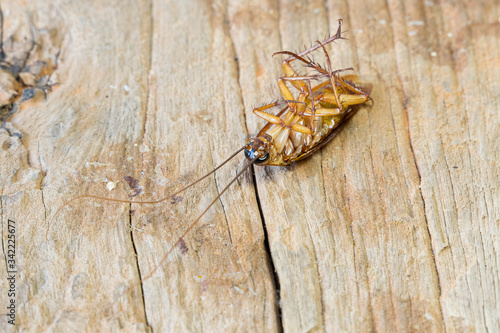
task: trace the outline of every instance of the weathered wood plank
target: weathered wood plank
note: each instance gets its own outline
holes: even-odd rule
[[[348,1],[228,1],[124,1],[101,3],[15,1],[1,4],[5,15],[4,40],[11,38],[10,59],[23,57],[32,25],[37,45],[28,65],[44,59],[58,84],[44,101],[43,94],[23,102],[0,131],[3,241],[8,218],[17,222],[17,328],[29,330],[223,331],[500,331],[499,223],[500,5],[494,3],[416,2]],[[252,114],[252,108],[279,97],[275,79],[281,75],[279,60],[270,58],[273,52],[284,49],[298,50],[337,28],[337,19],[342,16],[347,39],[329,47],[335,68],[353,66],[363,79],[373,84],[374,106],[361,109],[340,135],[312,158],[289,168],[255,167],[255,177],[246,172],[221,198],[152,276],[145,280],[184,231],[245,165],[241,156],[197,186],[164,203],[149,206],[120,204],[88,199],[76,201],[57,215],[46,241],[47,221],[64,202],[80,193],[147,201],[173,192],[223,161],[264,124]],[[0,270],[2,328],[9,328],[3,304],[8,304],[6,274]]]
[[[153,173],[160,167],[165,167],[164,174],[174,185],[179,179],[188,182],[214,168],[244,143],[246,139],[241,93],[238,84],[238,70],[224,6],[215,2],[153,2],[153,36],[152,65],[149,78],[152,88],[150,94],[143,145],[150,147],[150,151],[142,154],[143,166],[146,175]],[[278,317],[274,282],[264,247],[264,235],[250,175],[247,174],[224,195],[214,209],[210,210],[185,240],[185,250],[176,251],[158,273],[144,284],[144,298],[146,302],[146,311],[154,329],[180,331],[232,331],[240,329],[255,331],[271,331],[276,329]],[[182,231],[200,214],[235,175],[241,164],[241,156],[196,189],[180,195],[185,199],[174,206],[163,204],[149,209],[147,214],[137,216],[146,232],[135,233],[140,270],[148,273],[153,270],[170,246],[174,244]],[[165,188],[148,181],[144,188],[154,188],[160,194]]]
[[[18,19],[13,12],[16,6],[23,5],[18,13],[22,18],[22,11],[33,14],[37,30],[54,29],[53,37],[62,38],[58,82],[62,83],[48,97],[46,102],[19,110],[12,118],[11,126],[23,134],[22,141],[14,136],[7,138],[26,151],[19,169],[10,169],[12,173],[19,173],[29,167],[40,170],[39,175],[23,186],[12,186],[9,191],[3,191],[3,206],[5,214],[18,223],[18,327],[22,328],[64,330],[70,327],[79,330],[95,330],[122,326],[125,330],[145,328],[145,316],[140,289],[121,298],[114,311],[105,309],[119,292],[139,276],[128,225],[128,218],[121,207],[104,206],[99,208],[97,203],[81,202],[62,214],[56,219],[48,242],[45,237],[48,219],[59,205],[75,194],[99,191],[98,185],[137,169],[137,162],[127,160],[127,145],[131,147],[143,136],[141,122],[146,110],[149,49],[148,30],[150,20],[144,4],[77,6],[77,3],[61,3],[48,6],[35,2],[28,4],[3,4],[5,12],[12,11],[8,18],[15,24]],[[129,94],[123,89],[125,83],[132,88]],[[125,45],[137,45],[133,49]]]

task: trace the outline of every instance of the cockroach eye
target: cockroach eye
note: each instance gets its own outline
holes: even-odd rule
[[[245,156],[248,160],[253,160],[258,156],[256,151],[253,148],[249,149],[248,148],[244,150]],[[255,164],[261,164],[265,162],[269,157],[269,152],[265,152],[267,153],[263,156],[255,160]]]
[[[251,149],[248,149],[248,148],[244,150],[245,157],[249,160],[251,160],[255,159],[256,155],[256,154],[255,150]]]
[[[266,152],[265,156],[262,157],[257,159],[255,162],[255,164],[261,164],[265,162],[269,157],[269,152]]]

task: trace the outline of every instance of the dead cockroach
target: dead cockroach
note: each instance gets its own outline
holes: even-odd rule
[[[336,34],[328,38],[322,42],[318,41],[311,47],[299,53],[285,51],[277,52],[272,56],[280,54],[288,56],[281,65],[285,75],[277,79],[279,90],[284,100],[253,109],[254,113],[268,122],[254,138],[250,138],[247,143],[214,169],[202,177],[167,197],[152,201],[137,201],[113,199],[91,195],[84,195],[73,198],[57,210],[51,222],[62,208],[74,201],[84,198],[91,198],[122,203],[158,204],[172,198],[196,184],[215,172],[238,154],[243,151],[246,158],[250,161],[219,194],[168,250],[157,266],[138,283],[129,288],[133,288],[151,277],[164,262],[175,248],[183,243],[183,239],[194,227],[199,220],[238,178],[244,172],[252,165],[262,165],[287,166],[294,162],[302,160],[310,156],[333,138],[360,107],[364,103],[370,100],[371,85],[361,83],[357,75],[342,73],[353,68],[349,68],[333,71],[328,53],[325,45],[342,38],[341,33],[342,20],[339,20],[339,26]],[[321,50],[326,58],[326,69],[307,56],[317,50]],[[309,69],[309,74],[301,74],[292,67],[292,62],[299,62]],[[284,106],[276,115],[270,114],[268,109]],[[298,92],[296,98],[287,85],[288,81]],[[48,239],[49,227],[45,235]]]

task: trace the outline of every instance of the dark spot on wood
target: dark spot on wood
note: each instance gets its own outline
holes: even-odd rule
[[[125,180],[131,189],[135,189],[137,187],[138,183],[138,181],[132,177],[130,176],[125,176],[123,179]]]
[[[183,197],[179,196],[174,196],[170,199],[172,199],[171,204],[176,204],[182,201],[183,199]]]
[[[140,188],[138,180],[130,176],[125,176],[123,178],[134,192],[135,193],[129,196],[134,197],[140,194],[142,190]]]
[[[402,102],[403,106],[403,107],[406,111],[409,101],[410,100],[406,97],[405,97]]]
[[[207,291],[208,289],[208,284],[206,280],[203,280],[201,283],[201,291],[202,293]]]
[[[181,239],[178,245],[179,248],[182,255],[186,254],[188,251],[188,247],[186,245],[184,240],[182,239]]]

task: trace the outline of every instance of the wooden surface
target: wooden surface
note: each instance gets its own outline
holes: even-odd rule
[[[37,44],[27,64],[42,60],[56,85],[46,96],[23,101],[0,130],[2,235],[5,244],[7,219],[16,220],[17,312],[15,328],[6,323],[7,285],[5,271],[0,269],[0,328],[34,331],[186,331],[351,332],[464,331],[491,332],[500,331],[500,5],[494,1],[469,2],[441,1],[93,1],[3,1],[5,42],[10,38],[9,59],[22,58],[32,34]],[[46,240],[47,225],[57,209],[69,199],[82,194],[141,200],[158,198],[176,190],[223,161],[264,124],[252,114],[252,108],[279,98],[275,80],[280,74],[280,61],[270,57],[277,50],[298,50],[334,31],[341,16],[349,39],[331,47],[334,68],[353,66],[363,80],[372,82],[374,106],[361,109],[339,136],[313,157],[290,168],[255,168],[255,177],[249,171],[229,189],[150,279],[128,290],[149,274],[186,228],[244,165],[242,155],[173,202],[148,206],[117,204],[88,199],[74,202],[56,217]],[[20,101],[13,91],[11,100]]]

